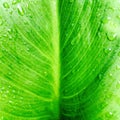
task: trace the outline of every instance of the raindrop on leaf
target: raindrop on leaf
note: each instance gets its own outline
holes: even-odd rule
[[[12,9],[9,13],[12,15],[13,12]]]
[[[74,24],[74,23],[72,23],[71,25],[73,28]]]
[[[12,101],[11,100],[8,101],[11,105]]]
[[[18,9],[18,14],[22,16],[24,15],[24,11],[22,7],[19,5],[17,9]]]
[[[71,45],[74,45],[75,44],[75,40],[72,40],[71,43]]]
[[[109,75],[111,78],[113,76],[111,72]]]
[[[107,36],[108,40],[112,41],[116,39],[115,38],[118,36],[114,33],[110,32],[106,34],[108,35]]]
[[[119,89],[120,87],[120,80],[119,80],[116,85],[116,88]]]
[[[117,18],[120,19],[120,15],[118,15]]]
[[[120,66],[118,64],[116,67],[117,70],[120,70]]]
[[[12,3],[14,5],[19,3],[20,2],[22,1],[20,0],[13,0]]]
[[[3,5],[4,8],[10,8],[9,4],[6,2],[4,2]]]
[[[107,54],[109,53],[113,50],[111,48],[107,48],[103,51]]]
[[[17,91],[13,90],[11,91],[14,93]]]
[[[102,74],[99,74],[98,77],[101,81],[102,78]]]

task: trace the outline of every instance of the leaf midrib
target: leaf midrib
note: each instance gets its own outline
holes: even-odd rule
[[[53,108],[55,109],[55,114],[57,114],[56,116],[59,120],[60,112],[60,73],[61,69],[60,71],[61,66],[59,65],[61,65],[60,62],[60,31],[59,27],[60,29],[59,25],[60,27],[59,15],[58,4],[59,6],[58,0],[53,1],[55,0],[53,0],[51,5],[53,6],[51,6],[52,10],[52,19],[53,17],[52,24],[52,42],[53,52],[53,56],[54,56],[52,61],[50,62],[52,62],[53,76],[54,83],[53,86],[54,94],[53,103],[54,101],[53,106],[54,104]]]

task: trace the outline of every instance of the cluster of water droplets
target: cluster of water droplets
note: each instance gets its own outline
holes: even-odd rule
[[[19,15],[23,16],[24,14],[24,10],[22,6],[21,5],[21,0],[13,0],[12,3],[8,2],[4,2],[3,5],[4,8],[7,9],[11,9],[9,13],[12,14],[15,9],[15,7],[16,7]]]

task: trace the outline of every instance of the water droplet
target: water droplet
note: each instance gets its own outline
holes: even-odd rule
[[[13,90],[11,91],[14,93],[17,91]]]
[[[12,3],[12,5],[14,5],[22,1],[20,0],[13,0]]]
[[[4,117],[2,116],[1,115],[0,120],[4,120]]]
[[[4,8],[10,8],[9,4],[6,2],[4,2],[3,5]]]
[[[13,98],[14,99],[17,97],[14,95]]]
[[[103,24],[109,23],[107,22],[109,21],[108,18],[103,18],[102,21]]]
[[[17,10],[18,8],[18,14],[22,16],[24,15],[24,11],[22,7],[19,5],[18,6]]]
[[[114,11],[116,9],[110,6],[107,8],[111,11]]]
[[[116,67],[117,70],[120,70],[120,66],[118,64]]]
[[[12,15],[13,12],[12,9],[9,13]]]
[[[77,71],[74,70],[76,69],[72,70],[72,74],[73,74]]]
[[[44,71],[44,76],[47,76],[48,75],[47,71]]]
[[[23,100],[23,97],[20,97],[21,100]]]
[[[97,17],[100,17],[101,15],[101,13],[99,13],[98,12]]]
[[[111,78],[113,76],[111,72],[109,75]]]
[[[9,40],[12,40],[12,36],[9,36]]]
[[[112,48],[106,48],[105,50],[104,48],[104,52],[107,54],[111,52],[112,50]]]
[[[98,77],[101,81],[102,78],[102,74],[99,74]]]
[[[27,48],[27,52],[28,51],[31,49]]]
[[[8,101],[11,105],[12,101],[11,100]]]
[[[74,23],[72,23],[71,25],[73,28],[74,24]]]
[[[7,98],[7,96],[8,95],[4,94],[2,95],[3,99]]]
[[[106,34],[108,35],[107,36],[108,40],[112,41],[116,39],[115,38],[118,36],[114,33],[110,32]]]
[[[108,118],[111,118],[113,115],[113,113],[111,112],[107,112],[105,116]]]
[[[10,84],[8,87],[9,88],[11,88]]]
[[[120,15],[118,15],[117,18],[120,19]]]
[[[75,40],[72,40],[71,43],[71,45],[74,45],[75,44]]]
[[[105,86],[105,82],[103,81],[101,81],[101,86]]]
[[[6,92],[7,93],[9,93],[8,89]]]
[[[5,90],[5,87],[2,87],[1,90]]]
[[[108,113],[112,116],[114,114],[111,112]]]
[[[10,72],[8,72],[8,74],[10,77],[12,73]]]
[[[24,21],[24,24],[27,25],[28,23],[28,21]]]

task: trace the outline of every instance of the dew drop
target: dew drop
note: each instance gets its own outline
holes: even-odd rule
[[[12,9],[9,13],[12,15],[13,12]]]
[[[31,50],[29,49],[31,48],[27,48],[27,51]]]
[[[101,81],[102,78],[102,74],[99,74],[98,77]]]
[[[117,18],[120,19],[120,15],[118,15]]]
[[[28,23],[28,21],[24,21],[24,24],[27,25]]]
[[[14,93],[17,91],[13,90],[11,91]]]
[[[74,70],[76,69],[72,70],[72,74],[75,74],[76,71]]]
[[[109,112],[109,115],[112,116],[114,114],[111,112]]]
[[[12,73],[10,72],[8,72],[8,76],[11,76]]]
[[[12,6],[13,5],[17,4],[22,1],[20,0],[13,0],[12,2]]]
[[[47,76],[48,75],[47,71],[44,71],[44,76]]]
[[[6,2],[4,2],[3,5],[4,8],[10,8],[9,4]]]
[[[71,25],[73,28],[74,24],[74,23],[72,23]]]
[[[8,95],[4,94],[2,95],[3,99],[7,98],[7,96]]]
[[[0,120],[4,120],[4,117],[2,116],[1,115]]]
[[[7,93],[9,93],[8,89],[6,92]]]
[[[118,64],[116,67],[117,70],[120,70],[120,66]]]
[[[111,112],[107,112],[106,115],[106,117],[110,119],[113,115],[113,113]]]
[[[103,24],[105,24],[109,22],[109,19],[107,18],[103,18],[102,21]]]
[[[112,41],[116,39],[115,38],[118,36],[114,33],[110,32],[106,34],[108,35],[107,36],[108,40]]]
[[[74,45],[75,44],[75,40],[72,40],[71,43],[71,45]]]
[[[9,88],[11,88],[10,84],[8,87]]]
[[[23,100],[23,97],[20,97],[21,100]]]
[[[8,101],[11,105],[12,101],[11,100]]]
[[[10,29],[7,30],[9,34],[10,33],[13,31]]]
[[[109,75],[111,78],[113,76],[111,72]]]
[[[5,90],[5,87],[2,87],[1,90]]]
[[[19,5],[17,9],[18,9],[18,14],[22,16],[24,15],[24,11],[22,7]]]
[[[103,50],[105,51],[104,52],[107,54],[111,52],[113,50],[111,48],[107,48]]]
[[[14,99],[17,97],[14,95],[13,98]]]

